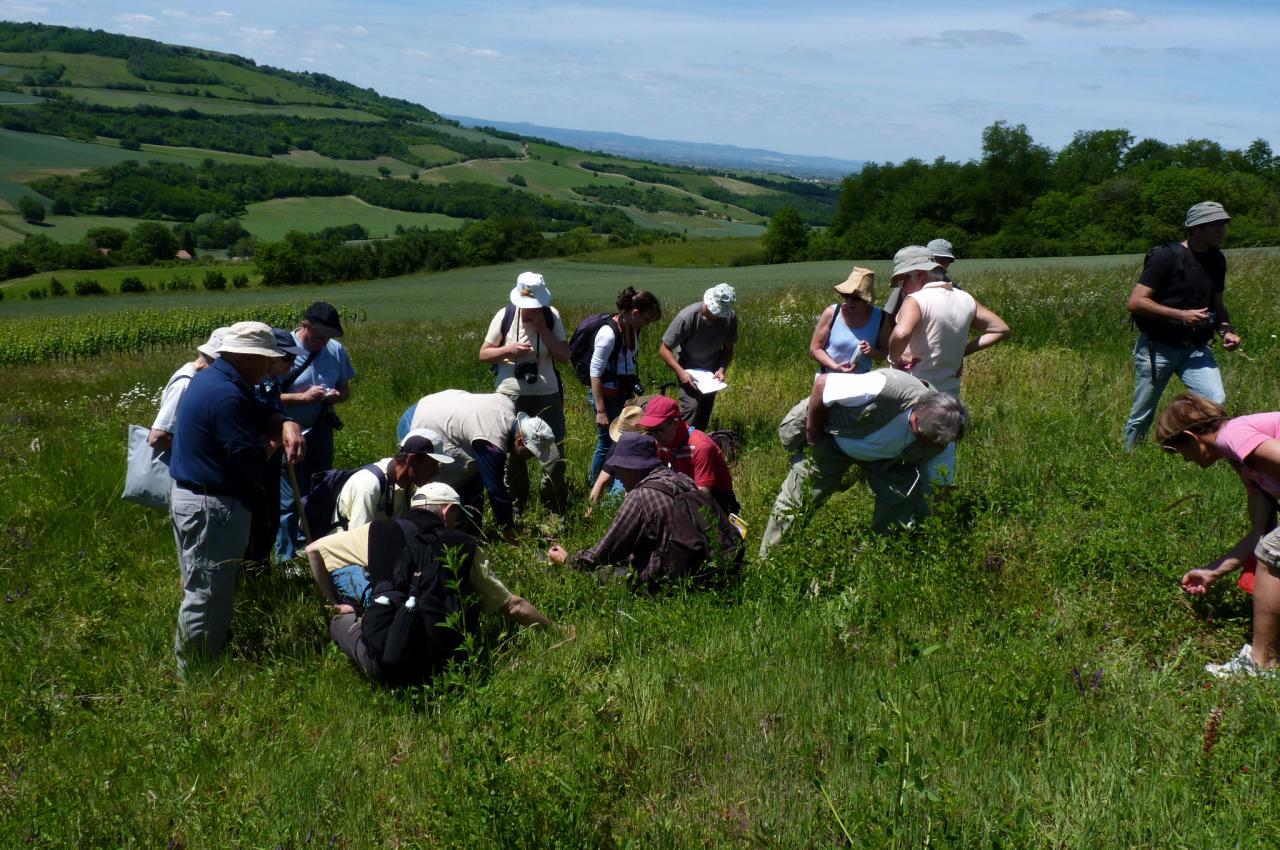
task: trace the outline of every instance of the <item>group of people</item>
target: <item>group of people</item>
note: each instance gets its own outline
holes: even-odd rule
[[[394,455],[338,475],[332,470],[335,405],[347,400],[354,369],[338,339],[343,333],[336,309],[321,301],[311,306],[293,332],[247,321],[217,331],[171,379],[150,436],[153,447],[171,452],[171,509],[184,586],[175,642],[180,671],[193,657],[214,658],[226,644],[237,565],[245,560],[289,560],[304,540],[312,575],[334,611],[330,635],[369,679],[391,685],[425,681],[454,656],[460,635],[481,611],[500,612],[517,624],[553,626],[534,604],[510,592],[492,570],[478,537],[485,496],[505,542],[518,542],[516,516],[530,500],[529,459],[538,462],[540,502],[563,516],[567,509],[565,388],[557,365],[571,363],[596,420],[596,444],[588,470],[588,514],[611,492],[623,494],[610,528],[596,545],[574,554],[557,545],[547,551],[549,561],[606,576],[625,575],[640,589],[679,579],[715,583],[741,564],[745,534],[722,433],[708,433],[717,390],[723,387],[740,330],[735,291],[723,282],[674,315],[657,351],[674,376],[679,398],[645,394],[636,368],[642,330],[663,317],[657,296],[627,287],[611,311],[587,317],[570,336],[542,275],[525,271],[490,322],[477,356],[494,371],[494,393],[447,389],[419,398],[398,420]],[[874,272],[858,267],[833,287],[839,299],[820,313],[809,348],[818,368],[809,392],[785,415],[778,434],[792,461],[758,545],[763,559],[801,515],[821,507],[856,464],[875,498],[872,528],[881,533],[912,526],[927,515],[934,492],[954,483],[957,443],[968,427],[970,414],[960,399],[963,359],[1009,337],[1009,325],[950,279],[953,247],[942,239],[896,252],[887,303],[877,307]],[[1215,564],[1187,574],[1183,587],[1194,594],[1241,563],[1255,544],[1261,569],[1255,593],[1256,640],[1222,670],[1254,672],[1274,665],[1280,630],[1280,580],[1270,572],[1280,555],[1274,516],[1280,489],[1280,413],[1228,421],[1205,330],[1218,330],[1228,351],[1240,344],[1223,305],[1225,211],[1211,202],[1191,208],[1187,242],[1152,250],[1129,304],[1143,333],[1134,352],[1138,385],[1125,439],[1132,448],[1148,426],[1164,383],[1175,373],[1206,397],[1182,396],[1160,417],[1159,443],[1205,466],[1224,456],[1239,468],[1249,490],[1254,532]],[[304,486],[324,478],[332,501],[298,503]],[[323,518],[300,522],[319,503]]]

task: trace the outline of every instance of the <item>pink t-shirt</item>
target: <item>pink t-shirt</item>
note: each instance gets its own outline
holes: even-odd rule
[[[1280,497],[1280,481],[1266,474],[1246,467],[1242,462],[1265,441],[1280,438],[1280,411],[1248,415],[1231,419],[1218,431],[1215,441],[1218,448],[1223,451],[1226,459],[1236,470],[1246,486],[1255,486],[1272,497]]]

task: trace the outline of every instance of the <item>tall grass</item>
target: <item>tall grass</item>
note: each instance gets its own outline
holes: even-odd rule
[[[0,847],[686,847],[690,846],[1025,847],[1271,847],[1280,831],[1270,803],[1280,770],[1275,683],[1207,681],[1200,664],[1230,655],[1244,639],[1248,602],[1225,585],[1195,603],[1177,589],[1177,576],[1228,547],[1246,527],[1243,492],[1229,468],[1202,472],[1150,449],[1122,453],[1120,432],[1130,398],[1133,333],[1123,318],[1133,267],[964,271],[958,279],[1014,326],[1014,339],[967,364],[964,393],[976,423],[960,449],[958,487],[919,531],[887,539],[869,534],[870,496],[855,483],[725,593],[642,598],[546,563],[541,553],[552,536],[572,549],[592,543],[608,524],[607,512],[560,521],[534,510],[518,548],[487,544],[495,569],[514,590],[579,631],[575,641],[486,621],[483,663],[442,690],[396,696],[367,687],[327,640],[316,591],[274,572],[242,577],[229,657],[209,676],[178,683],[170,648],[179,589],[167,518],[121,503],[124,423],[149,421],[159,386],[189,351],[6,370],[6,404],[0,412],[0,464],[7,494],[0,506]],[[716,419],[747,437],[734,473],[747,521],[758,535],[787,466],[772,429],[812,376],[806,343],[831,281],[815,275],[810,285],[744,297],[741,342]],[[346,339],[359,373],[338,442],[338,463],[356,465],[389,453],[397,415],[421,395],[451,386],[484,391],[491,378],[474,356],[496,300],[467,319],[353,322]],[[1274,258],[1234,257],[1226,297],[1249,354],[1222,357],[1231,408],[1239,413],[1276,407]],[[567,371],[570,475],[581,486],[594,437],[582,389]],[[647,379],[665,379],[650,333],[640,369]],[[565,309],[571,322],[590,308]]]

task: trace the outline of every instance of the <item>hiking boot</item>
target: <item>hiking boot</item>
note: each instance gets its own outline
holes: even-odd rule
[[[1214,676],[1220,678],[1228,678],[1239,675],[1273,677],[1276,670],[1260,668],[1252,658],[1251,644],[1245,644],[1239,652],[1229,660],[1220,664],[1206,664],[1204,670]]]

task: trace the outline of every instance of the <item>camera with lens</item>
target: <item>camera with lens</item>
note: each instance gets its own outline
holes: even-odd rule
[[[517,362],[514,366],[514,375],[518,381],[530,386],[538,383],[540,375],[539,372],[539,363],[535,360]]]

